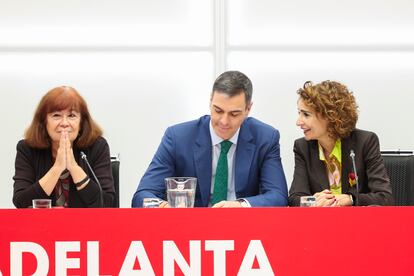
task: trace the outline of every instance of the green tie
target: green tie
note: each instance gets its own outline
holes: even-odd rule
[[[212,205],[223,200],[227,200],[228,173],[228,169],[227,154],[233,142],[227,141],[221,141],[221,151],[217,165],[215,178],[214,183],[214,189],[211,203]]]

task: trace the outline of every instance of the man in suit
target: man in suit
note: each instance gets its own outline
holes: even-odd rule
[[[144,198],[156,197],[164,200],[159,207],[166,207],[166,189],[164,181],[165,177],[182,176],[197,177],[197,183],[194,207],[239,207],[262,206],[287,206],[287,187],[280,156],[279,139],[279,132],[272,127],[248,116],[252,106],[252,85],[250,79],[242,73],[237,71],[227,71],[220,75],[216,80],[213,86],[210,103],[211,115],[202,117],[196,120],[179,124],[168,128],[153,159],[141,180],[132,200],[132,207],[141,207]]]

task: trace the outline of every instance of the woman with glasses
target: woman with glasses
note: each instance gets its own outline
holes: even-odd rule
[[[384,205],[393,205],[390,182],[380,153],[379,140],[375,133],[355,128],[358,117],[357,106],[352,92],[343,84],[332,81],[325,81],[317,84],[306,82],[302,88],[298,90],[298,119],[296,124],[304,132],[304,138],[297,139],[294,144],[295,162],[294,177],[289,193],[289,206],[299,206],[301,196],[316,196],[316,206]],[[356,173],[354,169],[352,158],[354,157]]]
[[[34,115],[32,122],[25,133],[25,139],[18,142],[15,166],[13,201],[14,205],[19,208],[31,207],[33,199],[52,199],[52,206],[73,207],[111,207],[114,199],[114,187],[111,169],[109,145],[102,136],[102,130],[92,119],[85,101],[73,87],[61,86],[53,89],[46,93],[41,100]],[[86,162],[89,161],[97,180],[94,177]],[[81,157],[81,152],[87,156],[87,161]]]

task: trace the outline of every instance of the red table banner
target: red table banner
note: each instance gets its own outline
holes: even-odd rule
[[[0,209],[0,275],[136,275],[276,275],[365,275],[414,275],[414,207],[354,207],[350,208],[244,208],[222,209],[200,208],[184,209]]]

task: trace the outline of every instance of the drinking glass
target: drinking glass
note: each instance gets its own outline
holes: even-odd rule
[[[303,207],[316,207],[316,198],[313,196],[301,196],[300,199],[300,206]]]
[[[51,208],[51,199],[33,199],[32,202],[33,208]]]

